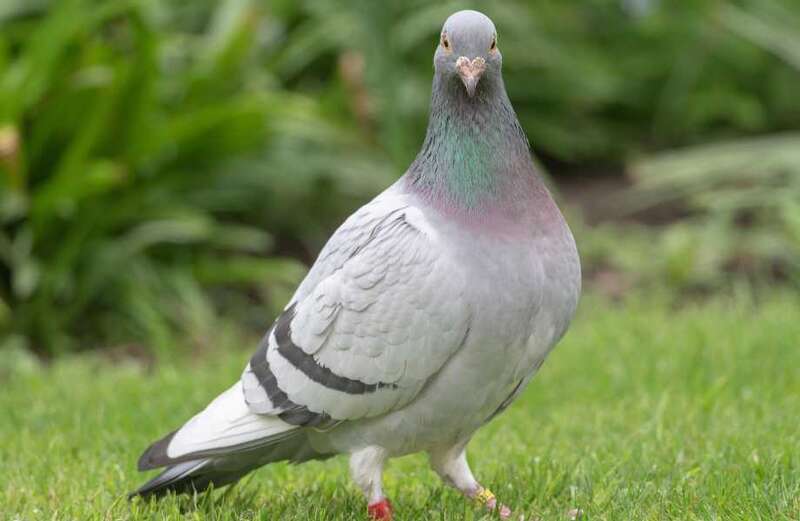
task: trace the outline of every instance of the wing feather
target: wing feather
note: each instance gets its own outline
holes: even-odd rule
[[[278,319],[243,375],[243,387],[250,409],[262,414],[281,414],[286,403],[332,421],[351,420],[379,415],[407,404],[463,343],[469,328],[469,310],[464,295],[466,281],[443,241],[424,213],[404,196],[390,190],[356,213],[334,234],[289,305]],[[284,397],[284,403],[275,403],[275,396]],[[261,367],[256,375],[253,366]]]

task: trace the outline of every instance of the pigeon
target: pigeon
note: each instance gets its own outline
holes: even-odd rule
[[[501,73],[502,58],[493,21],[480,12],[468,10],[452,14],[444,23],[434,57],[434,73],[428,129],[420,152],[401,178],[350,217],[335,231],[289,302],[263,338],[238,381],[177,430],[152,444],[138,460],[139,470],[166,468],[130,496],[160,496],[168,492],[191,492],[233,483],[254,469],[279,460],[297,463],[348,454],[352,478],[365,495],[369,519],[391,521],[394,512],[381,483],[388,458],[425,451],[436,474],[478,505],[508,518],[512,512],[473,476],[466,457],[466,446],[476,431],[503,411],[519,396],[568,327],[578,303],[581,281],[579,258],[573,236],[532,161],[529,144],[508,98]]]

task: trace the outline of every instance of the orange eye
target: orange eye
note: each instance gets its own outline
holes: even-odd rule
[[[441,38],[441,44],[445,49],[449,50],[450,48],[449,40],[448,39],[446,33],[442,33]]]

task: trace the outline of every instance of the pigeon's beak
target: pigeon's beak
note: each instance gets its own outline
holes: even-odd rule
[[[486,63],[483,57],[477,57],[471,60],[463,55],[456,60],[456,70],[460,77],[465,87],[469,97],[473,97],[480,79],[486,68]]]

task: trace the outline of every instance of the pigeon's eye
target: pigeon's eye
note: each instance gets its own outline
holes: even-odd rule
[[[442,33],[441,38],[441,45],[442,45],[444,49],[449,50],[450,48],[450,44],[448,39],[446,33]]]
[[[496,35],[492,40],[490,45],[489,50],[492,51],[496,50],[497,46],[496,39]]]

